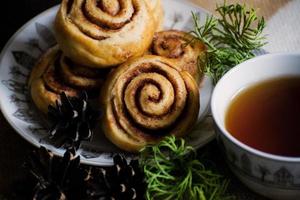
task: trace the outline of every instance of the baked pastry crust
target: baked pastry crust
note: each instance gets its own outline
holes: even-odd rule
[[[106,74],[106,72],[102,73],[94,69],[90,69],[79,65],[74,63],[64,56],[57,45],[48,50],[45,54],[43,54],[37,63],[32,70],[31,73],[28,84],[30,89],[31,96],[33,101],[39,110],[40,110],[44,113],[47,113],[49,105],[55,106],[57,100],[60,100],[60,95],[63,91],[68,96],[72,97],[77,96],[84,90],[91,93],[99,93]]]
[[[104,85],[101,96],[101,100],[103,109],[103,117],[102,122],[105,135],[116,145],[120,148],[127,151],[136,152],[146,145],[157,142],[167,135],[171,134],[179,137],[187,134],[189,129],[193,126],[197,118],[199,110],[199,92],[197,84],[190,74],[184,71],[180,71],[169,59],[158,56],[148,55],[139,58],[130,60],[119,67],[110,73]]]
[[[161,0],[147,0],[146,2],[150,9],[150,11],[153,15],[156,26],[156,31],[159,31],[163,29],[164,17],[164,13],[163,8],[161,2]]]
[[[59,72],[60,70],[61,77],[66,84],[70,85],[79,89],[90,91],[99,89],[104,81],[105,78],[110,70],[106,69],[92,69],[88,67],[82,66],[73,62],[68,58],[66,56],[62,55],[60,58],[60,65]]]
[[[174,30],[166,30],[168,31],[163,31],[155,33],[151,49],[151,54],[162,56],[167,58],[173,61],[176,65],[183,70],[189,72],[195,79],[199,86],[204,75],[202,68],[201,63],[198,62],[198,59],[204,58],[206,49],[205,45],[200,41],[190,34],[182,31]]]
[[[156,22],[151,12],[149,4],[145,4],[145,0],[104,0],[100,1],[94,0],[63,0],[60,8],[57,14],[55,22],[55,28],[56,38],[64,54],[76,62],[94,68],[105,68],[118,65],[124,62],[129,58],[141,56],[150,46],[156,27]]]

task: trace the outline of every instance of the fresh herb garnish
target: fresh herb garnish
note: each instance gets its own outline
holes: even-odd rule
[[[223,199],[221,200],[231,199],[231,196],[226,196],[225,192],[228,184],[228,180],[226,180],[220,175],[206,168],[206,167],[201,161],[196,158],[196,153],[192,147],[186,145],[184,139],[177,139],[173,136],[169,136],[156,145],[145,147],[141,152],[141,157],[140,162],[143,167],[146,179],[148,185],[146,195],[147,200],[183,200],[187,199],[196,200],[204,200],[208,199],[212,200],[216,200]]]
[[[203,70],[207,74],[212,77],[215,83],[230,69],[240,63],[255,56],[254,52],[260,49],[266,43],[265,38],[262,34],[265,25],[265,21],[263,17],[259,18],[254,9],[247,9],[246,7],[239,4],[226,5],[225,3],[221,6],[217,6],[216,12],[220,15],[220,19],[212,16],[207,16],[204,25],[202,25],[198,16],[193,13],[194,29],[192,33],[195,37],[205,43],[207,47],[207,54],[205,59],[200,61],[201,66],[205,66]]]

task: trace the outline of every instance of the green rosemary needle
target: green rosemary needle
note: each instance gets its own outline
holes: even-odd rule
[[[205,43],[207,47],[207,53],[205,58],[199,61],[199,65],[204,66],[204,73],[205,73],[212,77],[215,83],[230,69],[240,63],[255,56],[254,52],[260,49],[265,43],[265,36],[261,35],[265,26],[265,21],[263,17],[259,18],[254,9],[247,9],[246,7],[239,4],[226,5],[225,3],[221,6],[217,6],[216,10],[220,17],[219,19],[212,16],[207,16],[204,25],[201,25],[199,17],[193,13],[194,29],[191,33],[198,39]]]
[[[227,200],[232,198],[230,196],[226,197],[225,192],[228,184],[228,180],[226,180],[220,175],[215,173],[210,170],[206,169],[205,165],[196,158],[196,153],[192,147],[186,145],[184,139],[177,139],[173,136],[169,136],[156,145],[145,147],[141,152],[141,157],[140,162],[143,167],[146,179],[147,185],[146,200],[187,200],[185,199],[193,200],[220,200],[218,199]]]

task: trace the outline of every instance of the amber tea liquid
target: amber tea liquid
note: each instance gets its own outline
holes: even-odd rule
[[[238,140],[245,144],[261,151],[277,155],[295,157],[300,157],[300,77],[286,77],[266,81],[256,84],[245,89],[235,96],[227,111],[225,118],[225,125],[227,130]]]

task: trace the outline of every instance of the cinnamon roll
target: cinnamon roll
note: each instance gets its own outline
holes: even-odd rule
[[[199,57],[205,56],[205,52],[206,48],[205,45],[190,34],[185,32],[174,30],[170,30],[166,31],[163,31],[155,33],[153,40],[151,51],[152,54],[162,56],[172,60],[179,68],[188,72],[195,78],[196,82],[197,82],[199,86],[203,76],[202,67],[198,61]]]
[[[78,95],[84,90],[91,94],[90,95],[98,93],[103,82],[107,72],[103,72],[97,69],[90,69],[86,67],[76,64],[69,59],[63,55],[58,46],[56,46],[51,48],[41,57],[36,65],[33,69],[30,76],[29,81],[29,85],[31,96],[33,101],[36,105],[38,109],[47,114],[49,104],[50,105],[55,105],[56,101],[60,99],[59,95],[63,92],[65,92],[67,96],[73,97]]]
[[[101,96],[101,100],[103,105],[103,129],[107,137],[116,145],[120,148],[125,150],[134,152],[139,150],[146,145],[157,142],[167,135],[172,134],[179,137],[184,136],[193,125],[197,119],[199,108],[199,91],[196,83],[190,74],[184,71],[180,71],[173,62],[166,58],[150,55],[131,60],[120,66],[109,75],[104,85]]]
[[[150,4],[145,2],[149,0],[63,0],[55,21],[55,26],[56,38],[63,52],[74,61],[90,67],[105,68],[117,65],[124,62],[129,58],[141,56],[150,46],[156,27],[155,19],[150,11]]]
[[[164,15],[163,8],[161,4],[161,0],[147,0],[146,2],[148,5],[150,9],[150,11],[153,15],[155,23],[157,28],[156,27],[156,31],[162,30],[163,26],[164,19]]]

